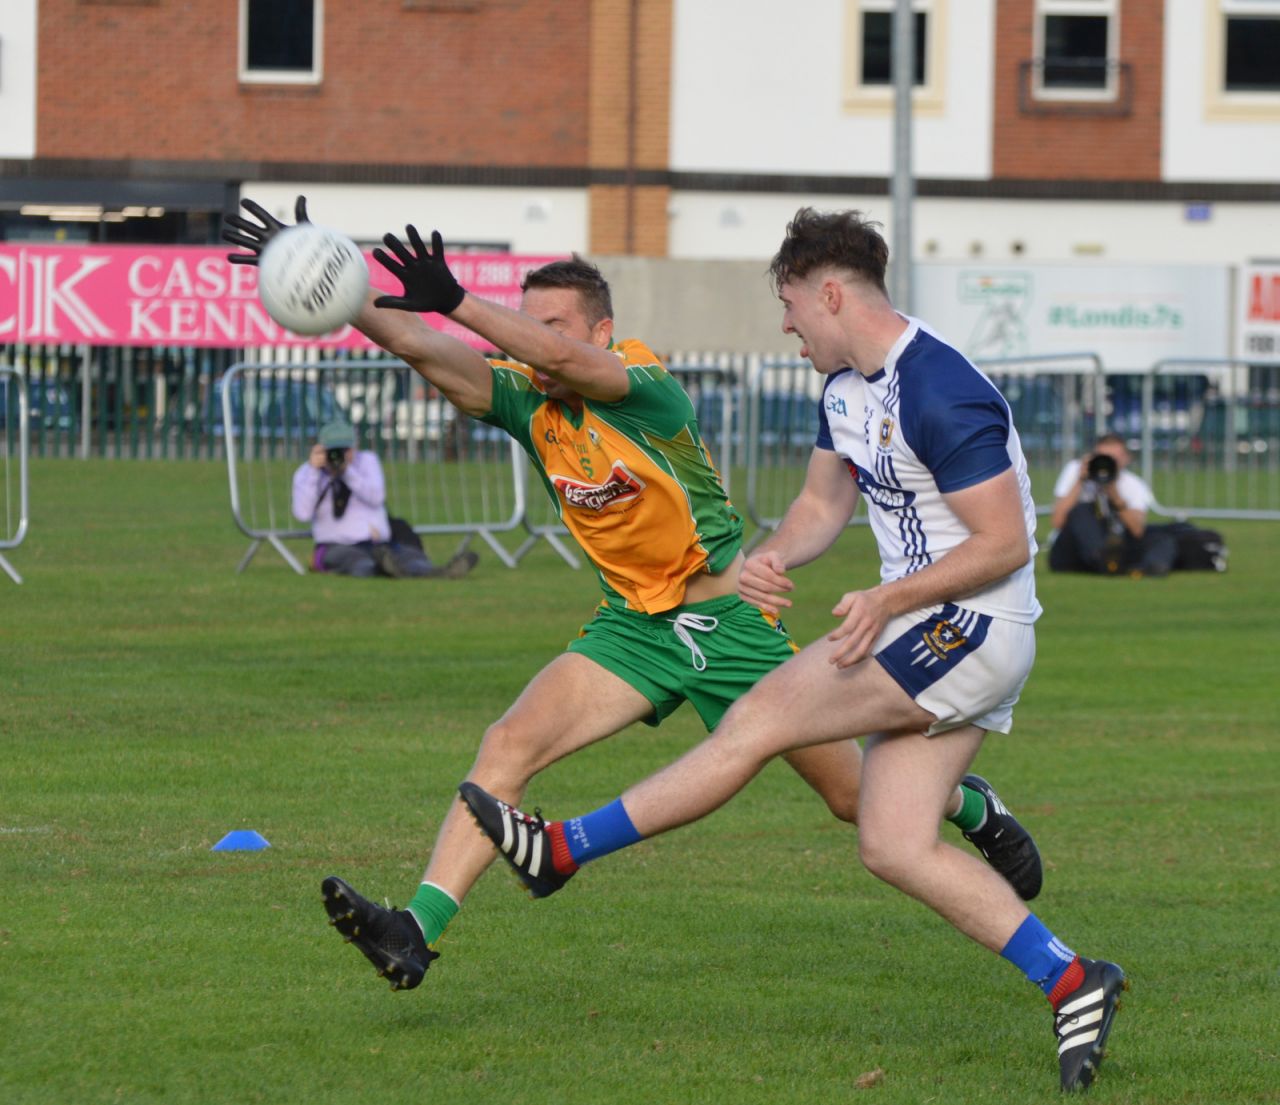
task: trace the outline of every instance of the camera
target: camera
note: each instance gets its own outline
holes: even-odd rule
[[[1087,463],[1086,474],[1088,479],[1100,485],[1105,485],[1114,482],[1118,474],[1118,463],[1111,455],[1100,453],[1092,456]]]
[[[327,449],[326,454],[327,465],[332,468],[339,468],[345,465],[347,449],[344,447],[332,447]]]

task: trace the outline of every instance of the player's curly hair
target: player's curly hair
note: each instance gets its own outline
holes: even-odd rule
[[[522,292],[532,288],[569,288],[578,290],[587,322],[592,326],[604,319],[613,319],[613,313],[610,288],[600,270],[575,252],[570,259],[552,262],[528,273],[520,286]]]
[[[867,219],[858,211],[819,212],[810,207],[802,207],[788,225],[785,239],[772,261],[768,270],[778,292],[785,282],[804,278],[816,270],[831,267],[843,269],[864,280],[886,295],[885,274],[888,261],[888,246],[879,232],[880,224]]]

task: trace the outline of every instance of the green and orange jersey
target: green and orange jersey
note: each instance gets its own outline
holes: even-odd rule
[[[648,347],[638,340],[622,340],[610,346],[626,367],[630,386],[626,398],[614,403],[584,400],[581,413],[545,395],[527,365],[500,359],[492,360],[493,393],[491,409],[481,420],[507,430],[531,456],[564,524],[595,566],[606,595],[637,611],[655,615],[682,604],[688,579],[700,571],[720,572],[731,563],[741,546],[743,521],[730,502],[700,434],[690,398]]]

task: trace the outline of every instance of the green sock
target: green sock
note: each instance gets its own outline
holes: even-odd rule
[[[948,816],[947,820],[953,823],[963,832],[970,832],[981,827],[985,821],[987,812],[985,797],[979,792],[963,784],[959,787],[962,798],[960,809],[954,814]]]
[[[414,915],[423,931],[425,941],[429,946],[434,945],[459,909],[460,905],[453,897],[440,887],[428,882],[423,882],[407,907]]]

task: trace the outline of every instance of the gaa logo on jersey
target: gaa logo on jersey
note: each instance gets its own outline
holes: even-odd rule
[[[953,623],[945,619],[939,621],[933,629],[924,634],[923,641],[926,647],[936,656],[940,659],[946,659],[949,652],[961,647],[967,643],[967,639],[962,631]]]
[[[881,422],[879,430],[878,443],[880,448],[885,450],[889,449],[891,444],[895,425],[894,419],[889,416],[885,416]]]

